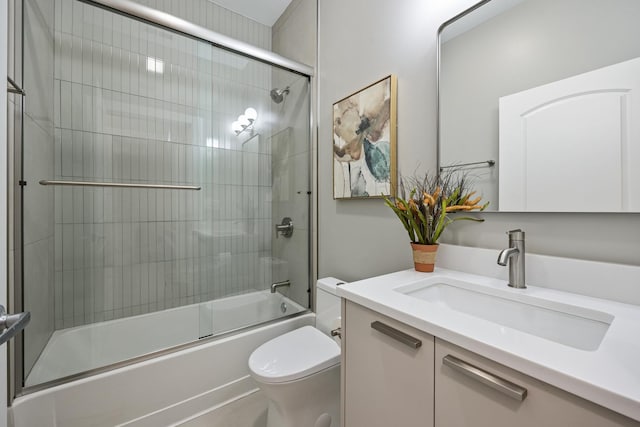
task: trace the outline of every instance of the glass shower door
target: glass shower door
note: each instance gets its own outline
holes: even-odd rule
[[[309,214],[309,79],[193,38],[74,0],[59,1],[25,0],[25,41],[39,46],[25,51],[25,68],[41,71],[24,79],[32,110],[26,109],[23,175],[29,186],[24,187],[24,308],[32,312],[32,323],[24,338],[24,385],[31,386],[82,373],[303,310],[309,306]],[[275,237],[275,224],[284,215],[294,218],[295,228],[291,238]],[[279,280],[290,280],[289,299],[274,302],[269,285]],[[270,95],[275,87],[290,87],[279,102]]]
[[[248,284],[248,289],[211,300],[200,306],[200,337],[209,337],[298,313],[309,308],[310,263],[309,258],[310,233],[309,222],[310,196],[310,113],[309,78],[294,73],[273,68],[270,75],[271,84],[254,103],[268,102],[259,109],[253,130],[237,133],[240,161],[238,171],[241,184],[231,224],[225,225],[214,219],[212,236],[214,255],[207,269],[233,269],[234,273],[227,276]],[[258,249],[250,257],[238,258],[229,248],[244,247]],[[292,233],[285,235],[275,230],[285,217],[293,222]],[[288,283],[275,291],[271,292],[272,283]],[[280,98],[272,94],[288,87]]]
[[[297,303],[306,307],[309,303],[310,239],[311,226],[310,221],[311,186],[310,167],[311,152],[310,137],[310,114],[308,106],[310,95],[310,87],[307,79],[295,78],[278,69],[274,74],[274,87],[289,91],[279,104],[277,96],[272,106],[280,120],[280,125],[274,131],[271,137],[271,146],[273,153],[272,164],[274,239],[272,239],[272,254],[271,283],[289,281],[291,286],[282,288],[287,296]],[[292,233],[280,232],[275,231],[275,226],[285,224],[289,219],[292,223]]]

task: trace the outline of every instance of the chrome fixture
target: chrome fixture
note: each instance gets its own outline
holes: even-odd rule
[[[25,96],[26,94],[22,88],[18,85],[9,77],[7,77],[8,82],[8,86],[7,89],[8,93],[18,94],[22,96]]]
[[[342,335],[341,327],[338,327],[330,331],[330,335],[333,337],[337,336],[337,337],[341,339],[342,337],[341,333]]]
[[[527,389],[500,377],[465,362],[452,355],[448,355],[443,358],[443,364],[451,368],[460,373],[478,381],[518,401],[523,401],[527,395]]]
[[[271,283],[270,292],[272,293],[276,293],[276,290],[281,287],[290,287],[291,284],[289,280],[283,280],[285,281],[276,282],[272,284]]]
[[[269,50],[263,49],[194,24],[178,17],[152,8],[130,0],[80,0],[85,3],[104,6],[109,9],[113,9],[125,15],[132,16],[144,21],[156,24],[169,29],[209,42],[214,45],[239,54],[300,74],[310,76],[314,74],[314,67],[288,59]]]
[[[57,180],[40,180],[38,184],[45,186],[77,186],[100,187],[138,188],[153,189],[167,189],[190,190],[194,190],[196,191],[201,190],[201,186],[176,185],[154,184],[123,183],[107,182],[79,181]]]
[[[455,164],[439,167],[440,171],[450,168],[462,168],[470,166],[474,166],[481,167],[481,166],[486,164],[486,167],[492,167],[496,164],[495,160],[485,160],[487,161],[482,161],[466,163]]]
[[[419,339],[405,333],[399,330],[379,321],[375,321],[370,324],[371,328],[397,341],[414,349],[419,349],[422,345],[422,341]]]
[[[277,239],[279,234],[280,234],[284,237],[289,238],[292,236],[294,228],[293,222],[291,218],[287,217],[285,217],[284,219],[283,217],[281,224],[276,224],[275,227],[276,233],[276,237]]]
[[[285,96],[289,94],[290,92],[290,87],[288,86],[284,89],[279,89],[275,88],[270,91],[270,96],[273,102],[277,104],[279,104],[284,100]]]
[[[505,266],[509,263],[509,286],[515,288],[522,289],[526,288],[525,279],[525,232],[519,229],[508,231],[509,239],[509,248],[502,250],[498,257],[497,263],[500,265]]]
[[[26,327],[30,320],[30,312],[25,312],[11,315],[7,314],[3,305],[0,305],[0,345],[5,343]]]
[[[243,114],[239,115],[237,120],[232,123],[232,129],[235,133],[238,137],[241,133],[246,132],[253,133],[255,120],[257,119],[257,112],[253,107],[248,107]]]

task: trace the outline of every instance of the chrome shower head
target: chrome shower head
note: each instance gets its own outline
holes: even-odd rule
[[[273,102],[277,104],[281,103],[284,100],[285,96],[289,94],[290,90],[288,85],[285,89],[279,89],[275,88],[270,91],[270,96]]]

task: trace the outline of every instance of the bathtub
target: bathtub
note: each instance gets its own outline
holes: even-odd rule
[[[49,341],[28,376],[26,383],[27,387],[105,366],[201,339],[297,313],[306,309],[280,294],[267,291],[259,291],[151,313],[60,330],[53,333]]]
[[[16,399],[9,410],[15,427],[91,426],[138,426],[175,424],[188,417],[257,391],[257,387],[249,377],[247,362],[250,353],[263,342],[296,328],[315,324],[315,315],[282,295],[261,291],[149,314],[56,331],[29,376],[29,382],[33,384],[119,362],[127,359],[211,336],[200,344],[21,396]],[[257,326],[216,338],[217,334],[251,325]],[[280,317],[296,314],[300,315],[263,325],[259,324]]]

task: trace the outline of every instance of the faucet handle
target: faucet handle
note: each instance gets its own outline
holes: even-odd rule
[[[520,229],[514,229],[516,230],[511,230],[506,233],[507,234],[508,234],[510,240],[516,241],[520,241],[525,240],[525,232]]]

